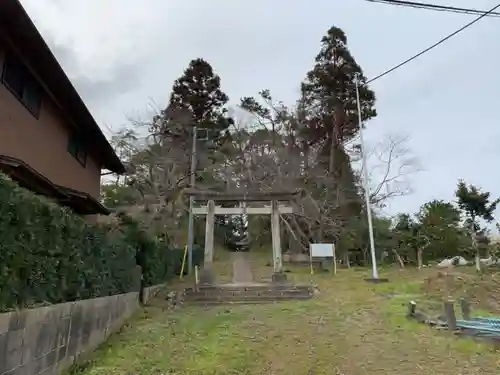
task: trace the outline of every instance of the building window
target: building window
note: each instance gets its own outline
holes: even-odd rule
[[[73,134],[69,137],[68,144],[68,151],[81,165],[85,167],[86,164],[87,154],[86,148],[84,147],[84,143],[81,138],[78,134]]]
[[[42,90],[34,78],[23,63],[18,58],[12,54],[7,54],[4,63],[2,75],[2,82],[16,97],[37,119],[40,113],[42,98]]]

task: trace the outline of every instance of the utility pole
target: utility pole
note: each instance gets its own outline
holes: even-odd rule
[[[194,217],[193,215],[194,197],[190,195],[189,202],[189,211],[188,234],[188,271],[189,275],[192,275],[193,263],[193,254],[194,232]],[[194,188],[195,184],[196,172],[196,167],[197,135],[197,128],[195,125],[192,130],[192,147],[191,156],[190,179],[190,188]]]
[[[377,267],[373,229],[372,217],[371,213],[370,196],[368,180],[368,176],[366,156],[363,135],[363,131],[362,116],[360,99],[359,88],[359,83],[357,78],[356,81],[356,95],[358,118],[359,126],[360,142],[362,158],[362,166],[364,174],[363,182],[363,186],[365,193],[366,206],[368,223],[369,231],[369,235],[371,255],[372,265],[372,277],[373,281],[378,281],[379,277]]]

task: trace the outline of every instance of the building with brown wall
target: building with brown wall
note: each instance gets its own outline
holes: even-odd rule
[[[0,0],[0,169],[24,186],[35,192],[49,196],[80,214],[87,215],[107,212],[100,202],[100,183],[102,170],[107,170],[117,173],[125,173],[125,168],[40,34],[18,0]]]

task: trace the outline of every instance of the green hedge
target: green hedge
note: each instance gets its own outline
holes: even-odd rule
[[[119,226],[129,244],[133,246],[137,251],[136,256],[136,263],[141,266],[143,278],[143,286],[150,286],[164,283],[173,277],[173,267],[168,244],[162,240],[154,238],[149,235],[142,229],[137,221],[130,217],[124,214],[119,214],[118,217],[120,221]]]
[[[169,280],[174,276],[172,263],[169,254],[169,247],[164,243],[157,240],[151,240],[150,243],[143,247],[143,260],[140,264],[143,270],[143,276],[144,286],[151,286],[164,283]]]
[[[165,240],[152,238],[141,228],[139,223],[125,215],[118,215],[119,223],[100,225],[91,225],[68,209],[64,208],[45,198],[36,195],[20,187],[0,172],[0,312],[16,307],[31,306],[40,302],[57,303],[123,293],[133,290],[138,282],[138,276],[135,271],[137,265],[142,266],[143,286],[150,286],[165,283],[176,275],[180,275],[184,249],[171,248]],[[203,247],[195,245],[193,251],[193,263],[200,266],[203,262]],[[183,272],[187,273],[187,265]]]
[[[181,275],[182,264],[184,253],[184,248],[173,248],[171,251],[171,255],[173,270],[174,275]],[[203,265],[204,255],[204,249],[200,246],[195,244],[193,247],[193,264],[201,267]],[[183,274],[185,275],[188,274],[188,265],[187,267],[188,256],[186,256],[186,263]]]
[[[181,272],[184,253],[184,248],[172,248],[165,239],[156,239],[152,238],[143,230],[138,222],[125,214],[118,214],[121,229],[127,237],[127,241],[137,249],[137,264],[141,266],[143,275],[143,286],[147,287],[164,283],[175,276],[179,276]],[[193,264],[200,266],[203,264],[204,254],[204,249],[200,246],[195,244],[193,247]],[[186,262],[183,274],[188,274],[188,267]]]
[[[136,282],[136,249],[128,243],[122,231],[88,225],[82,218],[46,199],[21,188],[4,175],[0,173],[0,312],[16,307],[30,306],[42,302],[56,303],[123,293],[133,290]]]

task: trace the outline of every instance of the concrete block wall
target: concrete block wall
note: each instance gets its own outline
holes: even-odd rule
[[[143,299],[143,304],[147,305],[162,289],[166,287],[166,284],[159,284],[154,286],[146,287],[144,288],[142,297]]]
[[[139,299],[138,292],[59,304],[40,308],[19,310],[14,312],[0,314],[0,375],[58,375],[74,363],[75,359],[85,353],[91,352],[111,334],[120,328],[125,322],[139,307]]]

